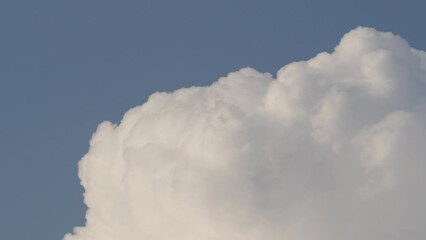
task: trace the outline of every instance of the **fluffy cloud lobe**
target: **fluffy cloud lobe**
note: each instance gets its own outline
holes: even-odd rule
[[[232,73],[207,87],[192,87],[169,93],[162,92],[151,95],[147,102],[128,111],[118,126],[107,121],[100,124],[90,143],[90,150],[79,163],[79,175],[85,190],[84,198],[87,205],[86,226],[75,228],[74,233],[65,235],[64,240],[340,240],[357,240],[426,239],[426,192],[424,188],[426,181],[426,53],[410,47],[406,41],[398,36],[368,28],[358,28],[346,34],[332,53],[321,53],[310,60],[288,64],[279,70],[276,77],[247,67]]]

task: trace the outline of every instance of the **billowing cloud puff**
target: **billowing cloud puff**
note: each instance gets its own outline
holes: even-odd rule
[[[85,190],[84,198],[87,205],[86,226],[75,228],[74,234],[67,234],[63,240],[340,240],[355,240],[426,239],[426,194],[424,190],[426,176],[426,53],[410,47],[407,42],[398,36],[368,28],[358,28],[346,34],[332,53],[321,53],[307,61],[291,63],[278,71],[277,77],[248,68],[231,73],[210,86],[181,89],[171,93],[155,93],[142,105],[129,110],[118,125],[107,122],[100,124],[90,143],[90,150],[79,163],[79,175]]]

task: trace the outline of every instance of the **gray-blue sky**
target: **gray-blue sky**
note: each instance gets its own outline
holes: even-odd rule
[[[127,109],[143,102],[151,92],[162,90],[170,90],[193,85],[206,85],[229,72],[247,66],[273,73],[287,63],[308,58],[322,51],[331,51],[344,33],[359,25],[374,27],[382,31],[391,31],[402,36],[418,49],[426,50],[426,34],[423,30],[426,21],[424,1],[385,0],[381,1],[332,1],[274,1],[174,1],[170,0],[128,1],[62,1],[44,0],[34,1],[2,0],[0,4],[0,114],[1,118],[0,159],[0,229],[3,239],[59,239],[74,226],[84,224],[84,207],[77,175],[77,162],[86,151],[89,140],[98,123],[104,120],[118,121]]]

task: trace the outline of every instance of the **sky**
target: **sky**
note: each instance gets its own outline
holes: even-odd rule
[[[89,150],[89,142],[99,123],[108,120],[116,124],[130,108],[144,103],[153,92],[170,91],[184,87],[209,85],[221,77],[245,67],[251,67],[260,72],[270,72],[275,79],[279,69],[289,63],[312,58],[320,52],[331,52],[345,34],[358,26],[372,27],[380,31],[392,32],[401,36],[415,49],[426,50],[426,34],[423,29],[426,18],[422,10],[426,7],[424,1],[173,1],[10,1],[0,1],[0,111],[2,127],[0,142],[0,229],[4,239],[60,239],[75,227],[84,225],[86,208],[83,202],[83,192],[78,175],[77,163]],[[404,122],[405,114],[391,115],[382,125]],[[373,134],[380,125],[359,137]]]

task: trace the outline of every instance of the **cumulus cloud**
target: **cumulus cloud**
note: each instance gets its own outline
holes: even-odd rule
[[[426,181],[426,53],[412,48],[400,36],[360,27],[346,34],[332,53],[321,53],[309,60],[289,64],[280,69],[276,76],[247,68],[231,73],[209,86],[180,89],[172,93],[159,92],[150,96],[147,102],[128,111],[118,126],[107,121],[100,124],[90,143],[90,150],[79,163],[79,176],[85,191],[84,198],[87,205],[86,226],[74,228],[74,234],[67,234],[63,240],[351,240],[426,239],[426,193],[423,189]]]

